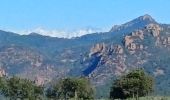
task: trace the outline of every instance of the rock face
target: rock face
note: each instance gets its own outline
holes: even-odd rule
[[[133,32],[129,35],[125,36],[124,40],[124,44],[127,49],[131,52],[131,54],[135,53],[136,51],[143,50],[144,48],[143,42],[144,38],[148,37],[150,33],[156,40],[155,45],[160,45],[161,42],[160,37],[160,31],[163,29],[157,24],[150,23],[152,24],[148,24],[145,29],[141,30],[137,30]],[[162,44],[168,44],[168,38],[164,38],[162,42],[164,43]]]
[[[123,54],[124,50],[123,52],[123,47],[120,45],[114,45],[108,46],[107,44],[103,43],[99,44],[97,44],[92,47],[90,51],[90,55],[88,56],[91,56],[95,54],[99,54],[99,55],[103,54],[107,52],[109,54],[115,53],[116,54]]]
[[[146,26],[146,29],[150,32],[151,32],[154,37],[158,37],[160,34],[161,29],[162,30],[160,26],[156,24],[150,24]]]
[[[124,47],[123,49],[122,45],[107,45],[104,43],[100,43],[102,44],[97,44],[92,47],[90,51],[89,56],[88,56],[91,62],[95,62],[94,63],[88,64],[86,65],[91,66],[85,70],[84,73],[84,74],[89,76],[92,80],[95,80],[95,82],[94,84],[102,85],[108,78],[109,77],[113,75],[119,76],[120,75],[126,71],[125,58],[124,51]],[[107,71],[106,68],[104,66],[107,66]],[[98,74],[98,73],[102,73],[103,74]],[[101,66],[103,67],[100,67]]]
[[[143,44],[141,44],[138,42],[135,41],[142,41],[144,38],[144,34],[142,30],[138,30],[133,32],[132,31],[131,35],[129,35],[125,36],[124,40],[124,44],[127,49],[130,50],[128,51],[132,53],[131,54],[135,53],[135,51],[139,50],[143,50],[144,47]]]
[[[106,46],[103,42],[102,44],[96,44],[96,45],[92,47],[90,51],[91,51],[90,54],[91,55],[92,55],[96,53],[102,53],[106,51]]]
[[[128,47],[133,41],[132,37],[130,36],[125,36],[125,47]]]

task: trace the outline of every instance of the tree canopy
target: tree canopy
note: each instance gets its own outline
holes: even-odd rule
[[[17,77],[8,78],[2,77],[0,79],[0,84],[1,94],[8,98],[12,99],[10,100],[15,100],[19,99],[24,100],[22,99],[37,100],[43,93],[43,88],[35,85],[32,81],[26,79],[22,79]]]
[[[110,98],[114,99],[118,98],[125,99],[129,97],[133,97],[134,98],[135,96],[137,100],[138,98],[139,97],[144,96],[153,91],[153,78],[146,73],[143,69],[135,69],[137,70],[132,70],[132,71],[116,80],[115,81],[112,86],[111,89],[110,94]]]
[[[47,96],[50,97],[58,99],[68,99],[72,98],[79,99],[84,99],[88,100],[89,99],[93,99],[94,97],[94,93],[93,89],[90,84],[89,80],[88,80],[85,78],[65,78],[67,79],[63,79],[61,80],[53,86],[53,88],[48,89]],[[50,93],[52,94],[49,94]]]

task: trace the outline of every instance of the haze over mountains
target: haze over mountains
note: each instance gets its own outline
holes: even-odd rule
[[[22,35],[28,35],[32,33],[36,33],[44,36],[56,37],[61,38],[72,38],[79,37],[84,35],[89,34],[100,32],[103,32],[107,30],[108,29],[102,29],[98,28],[88,27],[80,29],[72,30],[62,30],[52,29],[48,29],[41,27],[39,27],[34,29],[28,30],[14,31],[14,32],[19,34]]]
[[[170,85],[170,79],[168,79],[170,70],[170,66],[169,62],[170,58],[170,25],[165,24],[161,24],[151,17],[150,15],[146,14],[124,24],[120,25],[113,26],[108,32],[95,33],[86,35],[79,37],[69,39],[45,36],[36,33],[32,33],[28,35],[21,35],[10,32],[0,31],[0,75],[4,75],[10,76],[15,75],[19,76],[23,78],[28,78],[32,80],[35,80],[37,84],[47,84],[53,80],[69,76],[76,77],[84,76],[88,77],[96,88],[97,89],[102,89],[104,91],[109,91],[110,84],[112,80],[134,68],[144,68],[148,72],[155,77],[156,81],[156,94],[170,93],[169,88],[165,87]],[[99,96],[108,96],[108,94],[99,93]]]

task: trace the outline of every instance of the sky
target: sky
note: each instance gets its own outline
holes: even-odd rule
[[[145,14],[149,14],[160,23],[170,23],[170,0],[0,0],[0,29],[3,30],[18,32],[22,34],[28,33],[33,31],[42,33],[42,34],[62,37],[67,36],[87,34],[88,33],[98,31],[108,31],[113,25],[117,25],[122,24],[135,18]]]

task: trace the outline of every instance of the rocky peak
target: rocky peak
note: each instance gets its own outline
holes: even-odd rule
[[[155,21],[150,15],[146,14],[144,15],[137,18],[137,19],[142,21],[146,21],[155,22]]]
[[[42,36],[38,33],[33,32],[28,35],[30,36]]]
[[[153,23],[153,24],[157,24],[157,23],[150,15],[146,14],[142,16],[141,16],[126,23],[121,25],[114,25],[110,31],[111,32],[116,32],[120,31],[124,33],[124,32],[128,32],[126,33],[131,32],[138,29],[142,29],[147,25]]]

